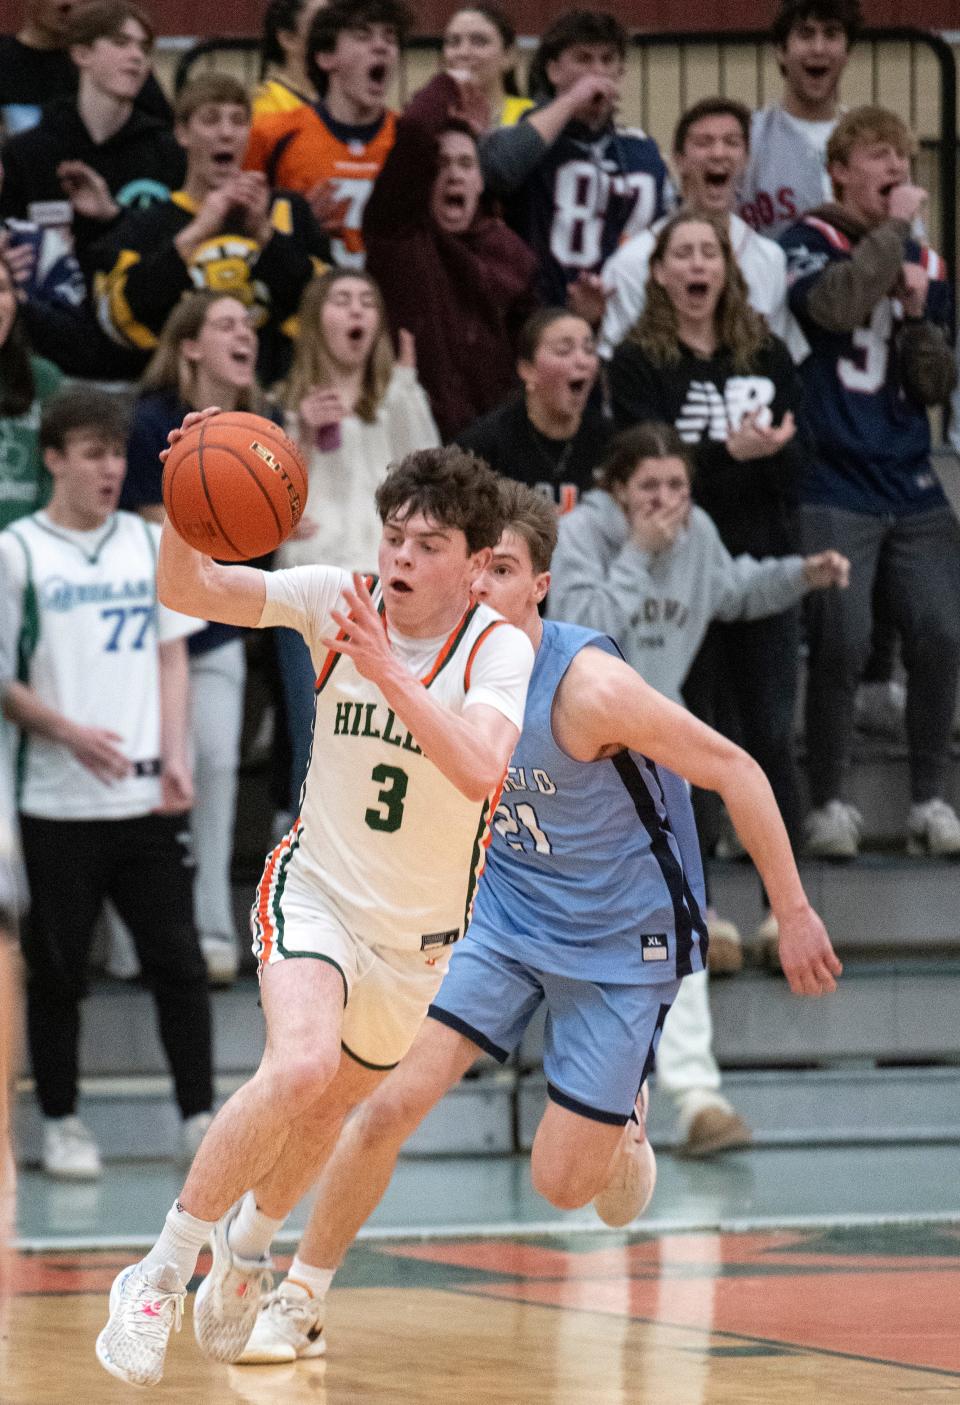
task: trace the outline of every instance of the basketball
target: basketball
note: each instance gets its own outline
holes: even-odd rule
[[[164,467],[162,491],[167,516],[177,533],[193,548],[223,562],[247,560],[268,554],[284,542],[299,522],[307,499],[307,470],[299,449],[277,425],[264,417],[244,412],[223,412],[207,418],[188,430],[170,451]]]

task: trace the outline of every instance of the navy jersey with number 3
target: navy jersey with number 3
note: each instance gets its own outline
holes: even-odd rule
[[[810,354],[800,367],[809,409],[806,425],[814,452],[801,489],[803,501],[862,513],[893,512],[899,515],[941,507],[946,501],[930,464],[931,441],[927,409],[905,394],[897,363],[896,332],[903,319],[902,307],[894,296],[885,296],[876,303],[864,324],[849,331],[829,331],[810,318],[808,297],[822,271],[837,260],[850,260],[853,246],[846,234],[820,215],[810,214],[787,230],[780,240],[787,254],[790,307],[810,346]],[[933,250],[908,240],[904,260],[924,265],[930,278],[926,316],[933,322],[947,328],[950,320],[950,289],[944,278],[944,263]]]

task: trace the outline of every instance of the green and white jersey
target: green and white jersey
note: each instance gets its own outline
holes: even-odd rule
[[[12,629],[17,640],[16,677],[35,692],[41,701],[77,724],[111,730],[121,738],[118,745],[133,763],[133,773],[122,781],[102,782],[63,745],[42,737],[22,733],[18,762],[19,810],[34,817],[71,820],[128,818],[149,813],[160,802],[160,742],[159,643],[192,634],[202,623],[167,610],[156,600],[156,561],[160,529],[133,514],[118,511],[96,532],[71,531],[55,524],[41,510],[0,532],[0,567],[10,590]]]
[[[361,675],[349,657],[328,651],[320,641],[337,633],[331,615],[351,577],[334,567],[306,566],[269,574],[261,626],[282,625],[301,631],[310,649],[317,677],[313,743],[298,822],[274,854],[269,882],[261,884],[265,906],[290,877],[319,891],[349,931],[370,944],[424,951],[442,947],[463,936],[489,838],[488,822],[498,795],[479,803],[466,799],[426,756],[374,684]],[[494,708],[520,729],[534,653],[528,638],[485,605],[470,603],[450,634],[437,639],[412,639],[389,632],[390,647],[439,704],[459,715],[476,703]],[[374,600],[380,605],[379,591],[374,581]]]

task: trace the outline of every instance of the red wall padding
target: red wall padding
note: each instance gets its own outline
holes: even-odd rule
[[[667,31],[737,28],[753,29],[765,25],[777,6],[769,0],[653,0],[594,0],[595,6],[616,14],[628,28]],[[159,33],[174,35],[253,34],[258,33],[264,0],[234,0],[230,6],[217,7],[199,0],[147,0],[146,5],[156,22]],[[873,26],[908,25],[960,30],[960,0],[862,0],[866,19]],[[507,0],[503,7],[514,17],[519,33],[540,33],[554,17],[572,7],[562,0]],[[449,16],[458,6],[455,0],[413,0],[420,34],[437,34]],[[21,0],[0,0],[0,33],[16,30],[22,11]],[[587,8],[592,0],[579,0]]]

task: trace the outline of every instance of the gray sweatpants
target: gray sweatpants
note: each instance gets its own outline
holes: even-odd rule
[[[816,808],[844,795],[844,784],[851,750],[855,692],[870,651],[874,583],[879,579],[900,637],[908,682],[906,715],[912,799],[916,804],[944,794],[949,741],[960,669],[960,527],[948,507],[907,516],[871,516],[828,507],[806,505],[800,510],[803,551],[808,554],[834,547],[851,560],[850,588],[813,592],[806,600],[809,667],[806,707],[806,738],[811,799]]]

